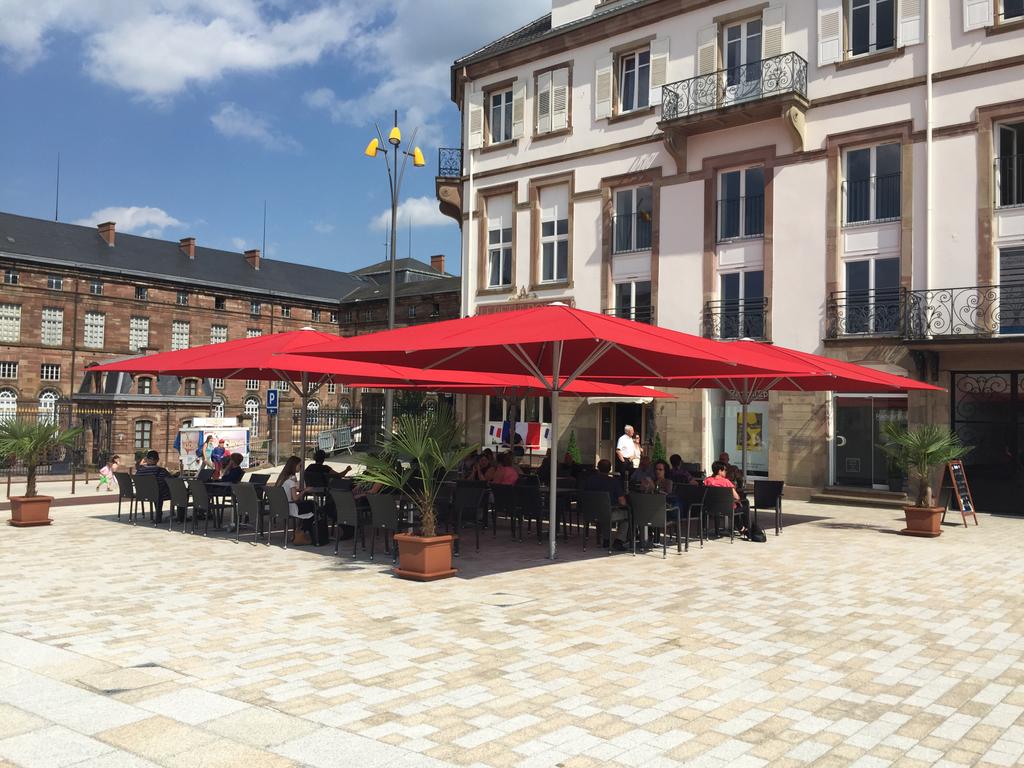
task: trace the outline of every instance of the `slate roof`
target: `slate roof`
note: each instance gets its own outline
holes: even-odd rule
[[[461,288],[461,277],[440,277],[435,279],[421,280],[404,283],[396,283],[396,298],[420,295],[431,295],[441,293],[459,292]],[[370,282],[344,297],[345,303],[387,298],[387,286]]]
[[[0,255],[38,262],[149,279],[157,278],[185,284],[219,287],[223,289],[256,292],[263,294],[308,298],[335,302],[366,283],[363,279],[349,273],[260,257],[260,270],[254,270],[240,253],[198,246],[192,261],[180,249],[178,243],[123,233],[116,234],[114,247],[109,247],[100,236],[96,228],[38,219],[0,212]]]
[[[395,261],[396,271],[406,270],[426,273],[440,277],[447,274],[438,271],[428,263],[412,258],[400,258]],[[390,260],[384,260],[353,271],[352,274],[362,276],[384,273],[389,271],[390,265]]]
[[[557,36],[564,33],[595,22],[608,16],[622,13],[654,0],[621,0],[618,2],[598,7],[588,16],[554,28],[551,25],[551,13],[547,14],[455,61],[452,68],[453,72],[457,69],[470,64],[487,59],[505,51],[525,46],[540,40]]]

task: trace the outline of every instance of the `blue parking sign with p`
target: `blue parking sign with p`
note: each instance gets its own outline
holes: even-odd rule
[[[272,389],[267,391],[267,399],[266,406],[268,415],[276,415],[278,412],[278,405],[279,391]]]

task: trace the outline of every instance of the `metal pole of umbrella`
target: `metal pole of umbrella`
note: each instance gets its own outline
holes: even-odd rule
[[[750,398],[750,382],[748,380],[744,382],[744,391],[741,396],[741,424],[740,437],[742,442],[741,447],[741,482],[744,487],[746,483],[747,463],[747,431],[748,405]],[[738,490],[743,491],[742,487]]]
[[[302,375],[301,401],[300,426],[301,461],[300,466],[300,485],[304,485],[304,470],[306,462],[306,449],[307,427],[306,421],[309,396],[309,387],[308,374],[304,372]]]
[[[560,367],[561,362],[562,342],[554,342],[552,356],[551,420],[551,460],[549,464],[549,557],[552,561],[556,558],[557,540],[557,480],[558,464],[555,458],[558,454],[559,410]]]

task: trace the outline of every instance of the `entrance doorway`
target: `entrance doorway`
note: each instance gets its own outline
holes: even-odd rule
[[[645,445],[653,442],[654,434],[647,435],[644,430],[644,405],[635,403],[609,403],[601,406],[599,410],[599,458],[607,458],[614,466],[615,458],[615,450],[618,439],[622,435],[627,424],[632,425],[641,438]]]
[[[888,485],[888,461],[883,451],[878,447],[883,441],[883,428],[886,423],[893,422],[905,425],[907,421],[907,400],[905,396],[837,395],[835,399],[835,435],[833,457],[833,485],[886,489]]]
[[[988,512],[1024,514],[1024,504],[1021,500],[1024,493],[1024,371],[1004,372],[957,372],[952,374],[952,427],[964,444],[974,448],[965,455],[964,463],[977,509]]]

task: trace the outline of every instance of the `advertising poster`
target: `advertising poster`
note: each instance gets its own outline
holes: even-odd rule
[[[201,429],[184,429],[178,432],[177,444],[182,468],[188,471],[197,471],[202,468],[202,462],[197,453],[209,435],[213,437],[214,445],[218,444],[221,439],[225,440],[224,445],[226,455],[236,452],[243,454],[242,468],[249,468],[249,429],[244,427],[206,427]]]
[[[730,454],[731,462],[736,465],[740,465],[744,441],[746,444],[748,473],[768,474],[768,436],[767,432],[768,414],[768,403],[764,401],[751,403],[748,408],[746,425],[742,423],[742,407],[737,401],[727,401],[725,405],[725,450]]]

